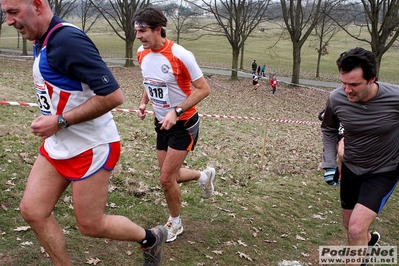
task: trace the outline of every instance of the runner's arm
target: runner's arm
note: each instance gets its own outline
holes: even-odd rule
[[[141,99],[139,103],[139,107],[138,110],[137,115],[140,119],[144,119],[146,115],[146,111],[145,113],[147,102],[148,104],[149,100],[146,90],[144,88]]]
[[[84,103],[74,108],[63,114],[63,117],[67,120],[69,125],[77,124],[83,122],[91,120],[100,116],[110,111],[120,105],[124,102],[124,95],[121,89],[119,87],[118,89],[104,96],[96,95],[91,98]]]
[[[210,89],[209,85],[204,76],[201,77],[193,82],[192,83],[192,84],[195,88],[189,97],[182,103],[178,106],[180,107],[185,111],[196,105],[200,102],[210,94]]]

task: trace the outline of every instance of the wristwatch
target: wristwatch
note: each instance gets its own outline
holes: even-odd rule
[[[58,117],[58,123],[59,127],[63,129],[68,127],[69,126],[67,121],[62,115],[61,113]]]
[[[183,109],[181,107],[177,107],[175,110],[176,113],[178,117],[181,117],[184,113]]]

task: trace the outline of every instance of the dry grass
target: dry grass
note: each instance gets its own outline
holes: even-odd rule
[[[247,79],[231,82],[228,77],[212,76],[209,80],[212,90],[211,95],[199,105],[199,113],[204,114],[243,116],[269,119],[273,118],[294,120],[290,123],[256,120],[213,118],[202,118],[199,144],[186,160],[185,166],[199,169],[211,164],[217,169],[216,192],[212,199],[204,201],[199,199],[200,189],[195,183],[181,185],[183,201],[182,217],[186,231],[174,242],[165,246],[165,265],[275,265],[283,260],[298,260],[304,265],[317,265],[318,245],[336,245],[344,243],[345,233],[342,229],[338,199],[338,190],[327,186],[322,180],[322,173],[318,167],[321,156],[321,136],[317,118],[318,112],[323,108],[328,92],[306,88],[297,88],[280,85],[274,98],[270,94],[270,89],[265,80],[260,81],[261,87],[256,91],[251,91],[252,81]],[[26,225],[16,210],[30,168],[40,142],[29,133],[30,122],[39,114],[37,108],[6,106],[0,108],[0,173],[0,207],[0,236],[0,265],[49,265],[48,258],[41,254],[32,232],[14,232],[15,228]],[[154,148],[155,142],[151,118],[141,121],[133,113],[113,112],[121,134],[123,153],[112,178],[108,212],[126,215],[141,225],[147,227],[165,223],[168,213],[158,181],[158,172]],[[90,264],[89,258],[100,258],[100,265],[140,265],[143,260],[136,244],[82,237],[76,229],[69,201],[60,201],[55,210],[56,217],[67,233],[68,246],[74,265]],[[0,69],[0,100],[34,102],[30,73],[32,62],[23,62],[0,58],[0,63],[8,68]],[[121,108],[136,109],[142,91],[140,70],[135,68],[111,67],[125,94],[126,101]],[[398,212],[397,196],[393,195],[387,211],[377,220],[374,227],[382,233],[386,244],[396,244],[399,238],[397,222],[393,214]],[[311,121],[317,124],[306,125],[294,122]],[[263,145],[265,145],[264,164],[261,166]],[[65,197],[70,196],[70,191],[66,191]],[[33,243],[23,246],[24,241]]]

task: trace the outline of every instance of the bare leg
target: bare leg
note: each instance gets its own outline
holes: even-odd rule
[[[25,191],[20,206],[21,214],[31,227],[39,241],[51,258],[55,265],[71,265],[67,252],[65,239],[62,230],[52,214],[52,211],[59,198],[70,183],[60,176],[50,163],[44,157],[39,156],[35,163],[29,176]],[[114,215],[106,215],[104,211],[107,200],[108,192],[108,182],[111,172],[101,169],[98,173],[84,180],[73,182],[72,188],[74,208],[78,226],[81,232],[86,235],[96,237],[105,237],[117,240],[126,240],[138,242],[145,238],[145,230],[131,221],[126,217]]]
[[[170,212],[171,217],[176,217],[180,215],[181,201],[181,193],[179,188],[178,183],[185,182],[193,180],[198,180],[200,176],[200,172],[199,171],[183,168],[181,167],[187,155],[188,151],[181,151],[173,149],[169,147],[167,152],[158,150],[157,152],[159,164],[161,169],[160,180]]]
[[[111,172],[103,169],[94,175],[84,180],[78,181],[73,183],[72,188],[74,208],[78,227],[82,234],[89,236],[101,238],[108,238],[116,240],[141,242],[145,237],[145,230],[126,217],[117,215],[105,215],[105,207],[108,197],[108,188]]]
[[[68,187],[69,182],[62,178],[49,162],[42,156],[39,155],[29,175],[23,197],[20,204],[20,211],[25,221],[29,224],[39,241],[51,258],[55,265],[71,265],[67,252],[65,238],[62,230],[52,214],[53,208],[64,191]]]
[[[369,228],[374,219],[376,218],[377,214],[373,211],[361,204],[356,204],[354,210],[342,210],[344,225],[348,231],[347,236],[348,234],[348,246],[367,246],[370,239]]]
[[[200,171],[186,168],[180,168],[179,171],[178,180],[177,178],[177,183],[182,183],[191,181],[195,181],[199,179],[201,174],[201,172]]]
[[[367,246],[369,239],[369,228],[371,224],[377,215],[375,212],[360,204],[356,204],[354,209],[350,217],[348,231],[348,244],[351,245],[363,246]]]

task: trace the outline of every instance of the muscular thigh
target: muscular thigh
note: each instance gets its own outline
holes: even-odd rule
[[[89,221],[94,221],[99,219],[103,215],[108,196],[108,191],[109,179],[111,175],[111,171],[102,169],[90,177],[83,180],[77,181],[72,183],[72,192],[74,211],[78,222]]]
[[[75,181],[72,184],[72,191],[74,210],[78,222],[86,222],[95,221],[103,215],[108,196],[108,188],[111,171],[116,164],[120,155],[120,142],[116,142],[110,144],[107,150],[107,158],[100,169],[86,178]]]
[[[21,204],[28,209],[34,209],[37,214],[46,214],[52,211],[59,198],[71,182],[64,179],[48,161],[43,156],[39,155],[34,164],[29,175]]]

